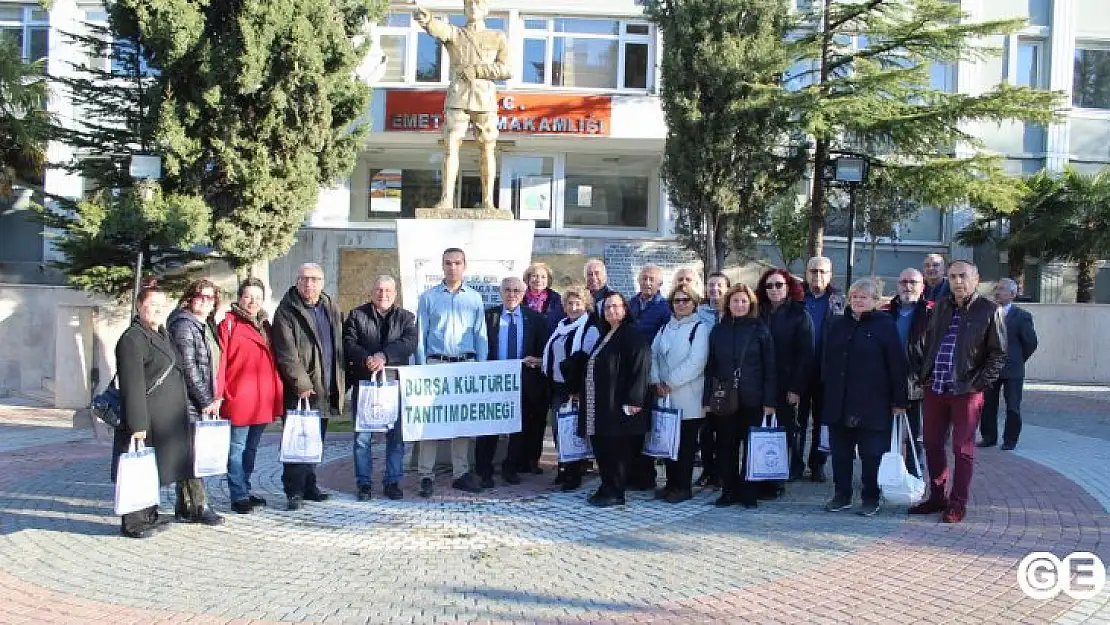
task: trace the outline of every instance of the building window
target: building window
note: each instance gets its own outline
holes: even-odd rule
[[[33,62],[47,57],[49,50],[49,13],[34,5],[24,5],[0,4],[0,38],[13,43],[21,52],[23,59],[28,62]]]
[[[934,62],[929,64],[930,80],[930,86],[932,89],[948,93],[955,93],[957,90],[957,67],[955,63],[942,63]]]
[[[599,227],[644,229],[653,226],[649,223],[657,203],[656,184],[659,161],[658,156],[622,156],[566,154],[563,210],[565,227]]]
[[[378,30],[378,42],[386,61],[386,68],[380,83],[400,83],[447,84],[449,76],[449,59],[444,53],[442,45],[424,31],[408,12],[388,13]],[[506,16],[492,15],[484,19],[488,29],[506,32]],[[460,27],[466,25],[466,17],[460,14],[436,14],[435,17]]]
[[[352,176],[350,220],[356,222],[415,218],[416,208],[432,208],[439,200],[441,193],[442,150],[392,148],[388,149],[374,149],[361,155]],[[460,152],[460,169],[456,184],[456,204],[468,208],[479,207],[481,200],[481,185],[476,151],[465,149]],[[494,200],[497,205],[499,179],[494,180]]]
[[[1018,40],[1016,58],[1013,66],[1014,70],[1013,83],[1017,86],[1038,89],[1043,89],[1047,87],[1045,67],[1045,42],[1041,40],[1032,40],[1023,38]]]
[[[1051,20],[1052,4],[1050,0],[1028,0],[1029,24],[1033,26],[1046,27],[1050,26]]]
[[[1073,103],[1076,107],[1085,108],[1110,110],[1110,47],[1077,46],[1074,59]]]
[[[522,84],[582,89],[628,90],[647,90],[651,80],[653,30],[648,22],[608,19],[555,17],[549,18],[528,17],[524,19],[524,34],[521,79]]]

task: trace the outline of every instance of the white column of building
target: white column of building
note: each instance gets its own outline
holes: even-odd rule
[[[1051,25],[1050,48],[1049,89],[1067,94],[1064,106],[1070,109],[1073,86],[1076,21],[1076,0],[1054,0]],[[1061,171],[1068,164],[1070,151],[1070,119],[1065,118],[1063,122],[1049,126],[1046,138],[1046,157],[1045,168],[1050,171]]]

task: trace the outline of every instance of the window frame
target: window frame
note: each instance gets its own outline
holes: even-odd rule
[[[1110,119],[1110,101],[1106,108],[1081,106],[1075,102],[1075,78],[1073,73],[1072,85],[1070,85],[1069,102],[1072,108],[1072,116],[1089,118]],[[1074,45],[1072,58],[1073,68],[1075,61],[1075,56],[1084,50],[1105,52],[1110,55],[1110,40],[1103,40],[1077,39]]]
[[[7,19],[0,19],[0,29],[8,29],[19,28],[21,32],[21,57],[24,62],[33,62],[42,59],[49,59],[50,53],[50,29],[49,12],[36,4],[27,4],[25,5],[17,5],[11,8],[21,9],[22,13],[19,21]],[[44,55],[38,59],[31,59],[31,33],[35,30],[42,30],[46,32],[47,40],[47,48]],[[47,14],[45,19],[33,19],[35,12]]]
[[[444,87],[449,84],[450,68],[450,56],[442,53],[440,79],[436,81],[418,81],[416,77],[420,36],[428,34],[410,14],[408,26],[387,26],[388,16],[392,14],[409,14],[394,7],[387,14],[382,23],[375,26],[375,42],[381,50],[381,36],[404,36],[404,56],[402,60],[401,81],[390,81],[383,78],[378,80],[374,86],[389,87],[410,87],[414,86],[431,87]],[[510,34],[512,26],[510,13],[497,12],[487,16],[485,20],[500,19],[505,25],[504,30],[496,29],[503,33],[512,48],[513,43]],[[431,12],[434,18],[446,20],[453,16],[461,16],[461,13],[445,12],[441,10]]]
[[[1047,55],[1049,51],[1048,39],[1040,36],[1019,35],[1008,40],[1008,52],[1004,68],[1006,83],[1015,86],[1023,86],[1040,90],[1047,90],[1050,84],[1049,77],[1050,65],[1047,61]],[[1020,85],[1019,80],[1023,71],[1020,66],[1021,50],[1023,46],[1032,47],[1037,50],[1035,67],[1036,73],[1036,84],[1026,85]]]
[[[521,13],[516,22],[519,28],[519,44],[514,46],[514,76],[511,84],[522,88],[568,92],[595,93],[627,93],[642,94],[651,93],[655,84],[656,32],[654,25],[648,20],[622,17],[590,15],[531,14]],[[617,81],[615,87],[581,87],[552,85],[555,38],[610,41],[617,42]],[[529,39],[543,39],[545,43],[544,76],[542,84],[523,81],[525,59],[524,54],[525,42]],[[628,44],[642,44],[647,46],[647,62],[645,87],[625,87],[627,67],[626,61]],[[618,22],[618,34],[559,32],[555,29],[556,21],[562,19],[600,20]],[[529,21],[544,21],[547,27],[541,30],[526,27]],[[647,32],[643,34],[629,34],[629,26],[647,27]]]

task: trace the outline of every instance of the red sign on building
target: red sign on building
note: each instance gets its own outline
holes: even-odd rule
[[[546,135],[605,136],[610,135],[610,127],[612,106],[610,97],[601,95],[580,95],[503,92],[498,96],[500,132]],[[406,132],[439,131],[442,124],[442,114],[446,93],[440,90],[389,90],[386,94],[386,109],[385,130]]]

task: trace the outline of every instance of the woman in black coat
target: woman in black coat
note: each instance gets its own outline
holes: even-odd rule
[[[799,431],[797,411],[801,396],[809,386],[810,376],[814,363],[815,354],[813,322],[805,308],[803,285],[784,269],[771,269],[764,273],[757,284],[757,294],[763,304],[760,310],[761,317],[767,323],[775,343],[778,387],[775,404],[780,423],[786,430],[791,452],[790,480],[802,478],[805,465],[803,457],[806,432]],[[776,497],[782,493],[781,483],[769,482],[765,497]]]
[[[138,298],[138,314],[130,326],[121,336],[115,348],[122,413],[121,426],[115,431],[111,477],[115,482],[119,456],[128,451],[132,439],[143,440],[147,446],[154,447],[160,482],[163,486],[193,477],[190,452],[191,435],[186,406],[186,388],[177,351],[159,324],[166,306],[166,294],[153,285],[141,289]],[[144,538],[163,528],[166,522],[158,520],[157,505],[122,516],[122,533],[127,537]]]
[[[834,319],[825,334],[825,357],[822,368],[825,397],[823,422],[829,426],[835,495],[826,505],[826,510],[834,512],[851,508],[853,465],[858,451],[862,467],[862,506],[858,513],[868,517],[878,512],[881,504],[881,493],[877,480],[880,460],[889,447],[893,415],[905,414],[908,403],[907,388],[907,363],[894,320],[878,309],[880,294],[873,280],[865,279],[853,283],[848,294],[849,313]]]
[[[739,468],[741,446],[745,447],[749,428],[761,425],[763,415],[775,414],[776,385],[775,348],[771,333],[759,316],[759,303],[753,290],[745,284],[736,284],[725,295],[722,317],[710,334],[708,359],[706,365],[704,403],[714,420],[717,433],[717,470],[722,483],[722,493],[715,503],[719,507],[741,504],[748,508],[756,507],[757,501],[755,484],[748,482]],[[715,388],[722,385],[735,387],[740,408],[730,414],[715,409],[712,398]]]
[[[180,354],[188,398],[187,410],[190,423],[198,422],[205,416],[219,416],[222,391],[222,375],[219,375],[220,349],[211,317],[219,305],[218,290],[215,284],[207,279],[200,279],[191,283],[182,295],[177,308],[168,318],[166,326],[172,341]],[[193,477],[176,483],[176,516],[179,521],[217,525],[224,520],[209,507],[204,481],[200,478]]]
[[[631,462],[641,453],[643,437],[650,429],[649,386],[651,359],[649,346],[634,325],[626,298],[621,293],[612,293],[602,301],[604,318],[601,324],[601,338],[591,353],[584,369],[583,396],[580,403],[579,436],[590,436],[601,479],[601,487],[587,499],[592,506],[606,507],[624,504],[626,483]]]

